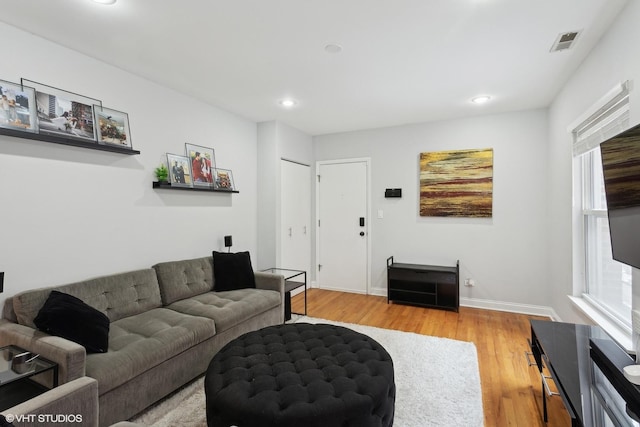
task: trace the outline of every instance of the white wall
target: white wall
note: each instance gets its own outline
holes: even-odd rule
[[[141,155],[131,156],[0,136],[0,271],[5,271],[5,292],[0,295],[0,300],[23,290],[71,282],[101,275],[148,267],[157,262],[210,255],[212,250],[224,250],[223,235],[233,234],[234,249],[255,251],[257,247],[256,188],[257,176],[256,124],[37,37],[5,24],[0,24],[0,38],[5,41],[0,79],[18,81],[22,77],[102,100],[105,106],[129,113],[133,147],[141,151]],[[183,154],[186,142],[215,148],[217,166],[232,170],[239,195],[152,189],[153,169],[161,163],[166,152]]]
[[[548,153],[549,177],[548,200],[550,223],[549,278],[552,285],[550,303],[563,320],[570,322],[582,322],[587,320],[573,306],[567,297],[577,292],[578,288],[574,289],[574,279],[577,287],[582,278],[579,270],[572,267],[579,262],[572,258],[572,240],[577,231],[572,232],[572,171],[571,136],[567,128],[587,110],[615,86],[626,80],[635,81],[636,88],[630,94],[630,123],[634,125],[640,122],[640,92],[637,87],[640,77],[640,58],[635,51],[634,42],[640,39],[640,28],[637,24],[640,19],[640,2],[632,1],[627,4],[612,26],[558,95],[549,110],[549,148]],[[634,279],[634,307],[640,307],[640,283]]]
[[[312,137],[297,129],[280,122],[276,122],[278,139],[280,144],[280,158],[304,164],[311,165],[313,162],[313,141]]]
[[[281,218],[280,213],[281,196],[280,191],[281,168],[280,163],[282,158],[299,163],[311,165],[313,161],[312,138],[303,132],[279,121],[258,122],[258,251],[260,258],[259,269],[263,269],[280,266],[280,241],[281,237],[280,222]]]
[[[277,196],[279,177],[279,168],[278,145],[275,121],[257,123],[257,142],[259,163],[257,167],[258,181],[258,241],[258,254],[259,260],[258,269],[265,269],[277,266],[276,261],[276,225],[280,221],[277,211],[279,200]]]
[[[547,116],[544,110],[530,111],[321,136],[314,138],[315,160],[363,157],[370,157],[372,161],[372,267],[372,288],[380,293],[386,293],[386,259],[393,254],[396,262],[454,265],[460,259],[462,281],[468,277],[475,279],[477,286],[473,288],[461,287],[461,297],[535,306],[548,306],[547,247],[546,187],[547,175]],[[488,219],[419,217],[419,154],[423,152],[473,148],[493,148],[494,155],[493,217]],[[384,199],[384,188],[402,188],[403,196],[399,199]],[[376,218],[377,210],[383,210],[384,219]],[[520,307],[526,312],[531,307]]]

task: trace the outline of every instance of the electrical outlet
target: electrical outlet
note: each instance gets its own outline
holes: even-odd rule
[[[470,278],[466,278],[465,281],[465,286],[469,287],[473,287],[475,286],[475,282],[474,279]]]

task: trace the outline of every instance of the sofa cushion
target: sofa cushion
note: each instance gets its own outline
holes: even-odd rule
[[[155,271],[151,269],[145,269],[100,277],[66,285],[26,291],[13,296],[14,309],[18,323],[34,328],[36,327],[33,321],[53,289],[77,297],[90,306],[106,314],[112,322],[119,319],[137,314],[161,306],[160,292]]]
[[[213,289],[212,261],[212,257],[199,258],[186,260],[159,263],[153,266],[156,271],[163,303],[167,305],[179,300],[208,292]]]
[[[220,292],[210,292],[173,303],[167,307],[178,312],[196,316],[206,317],[215,321],[217,334],[242,322],[281,304],[281,297],[279,292],[267,290],[246,288],[237,290]]]
[[[109,337],[109,352],[88,355],[86,359],[86,375],[98,379],[99,391],[100,395],[130,380],[140,374],[201,342],[215,335],[216,328],[214,323],[211,319],[186,315],[166,308],[156,308],[140,314],[112,322]]]
[[[105,314],[86,304],[78,298],[55,290],[51,293],[36,317],[33,321],[39,329],[51,335],[59,336],[68,339],[85,347],[87,353],[106,352],[108,347],[109,319]]]
[[[214,291],[226,291],[245,288],[256,288],[254,273],[252,266],[249,252],[227,253],[213,251],[213,265],[214,287]]]

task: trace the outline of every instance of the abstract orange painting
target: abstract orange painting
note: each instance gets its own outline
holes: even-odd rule
[[[420,153],[420,216],[465,217],[483,218],[492,216],[493,157],[493,149],[471,149],[461,150]]]

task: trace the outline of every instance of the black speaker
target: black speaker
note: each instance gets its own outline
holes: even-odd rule
[[[224,246],[227,247],[231,247],[232,245],[232,236],[230,235],[226,235],[228,236],[224,236]]]

